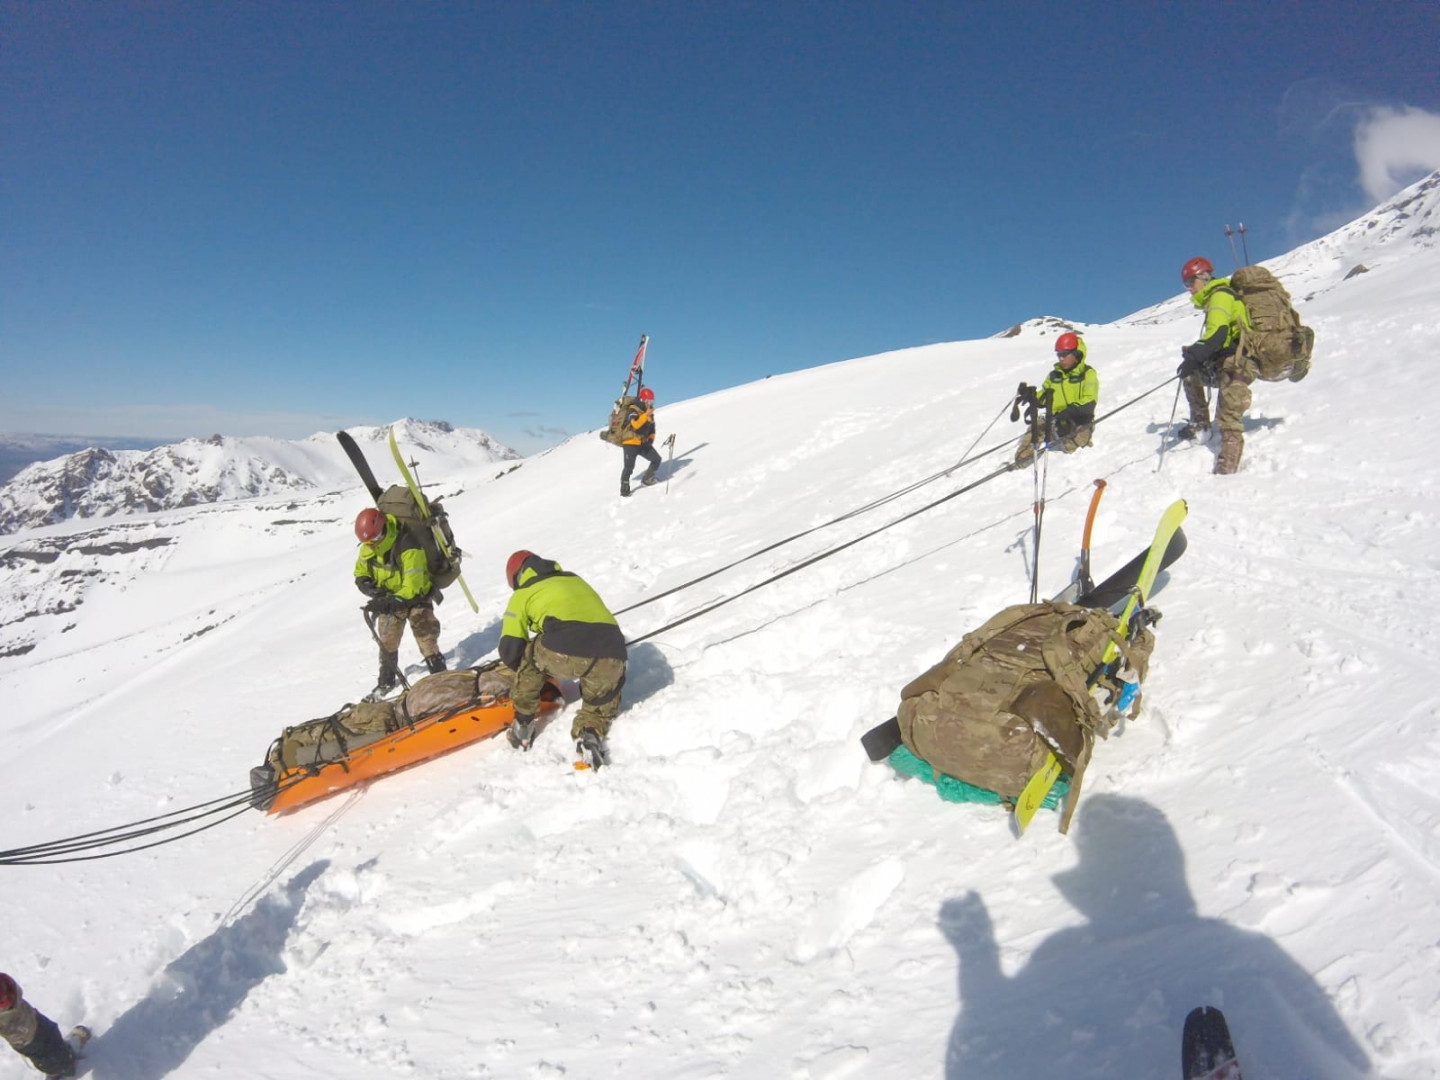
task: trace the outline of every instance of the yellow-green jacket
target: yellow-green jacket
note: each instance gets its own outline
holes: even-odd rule
[[[528,641],[532,635],[539,636],[547,649],[569,656],[627,659],[624,637],[616,620],[599,596],[583,579],[560,568],[559,564],[532,554],[523,564],[517,578],[519,584],[509,600],[503,619],[498,649],[500,660],[513,670],[518,670]]]
[[[401,600],[417,601],[429,598],[433,583],[429,573],[425,550],[407,534],[403,533],[396,518],[386,514],[386,534],[375,544],[361,544],[354,571],[357,587],[368,596],[387,594]]]
[[[1218,355],[1233,353],[1237,348],[1242,328],[1247,330],[1250,325],[1248,313],[1243,302],[1230,286],[1228,278],[1214,278],[1192,296],[1192,304],[1205,311],[1205,322],[1200,337],[1190,348],[1204,361]]]

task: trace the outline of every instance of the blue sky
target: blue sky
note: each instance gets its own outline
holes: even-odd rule
[[[641,333],[651,335],[649,379],[664,403],[798,368],[925,343],[980,337],[1039,314],[1105,322],[1179,292],[1178,266],[1199,252],[1230,268],[1224,224],[1245,221],[1252,258],[1272,257],[1349,219],[1440,162],[1440,5],[1431,0],[1369,4],[935,3],[70,3],[0,5],[0,430],[132,435],[304,434],[409,415],[484,428],[524,453],[603,422]]]

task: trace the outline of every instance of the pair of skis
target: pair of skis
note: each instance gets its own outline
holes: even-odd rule
[[[437,548],[447,559],[455,560],[455,552],[450,548],[442,530],[432,514],[428,502],[398,446],[393,426],[388,432],[388,442],[395,462],[422,515],[434,538]],[[350,434],[344,430],[337,432],[336,437],[373,499],[378,504],[385,490],[378,482],[366,458],[358,445]],[[478,606],[462,575],[457,575],[456,580],[473,611],[478,612]]]

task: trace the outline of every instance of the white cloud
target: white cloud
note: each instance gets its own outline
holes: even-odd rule
[[[1363,111],[1355,129],[1354,150],[1360,173],[1360,182],[1367,194],[1378,203],[1388,198],[1407,185],[1440,167],[1440,116],[1418,108],[1406,106],[1400,108],[1371,107]]]

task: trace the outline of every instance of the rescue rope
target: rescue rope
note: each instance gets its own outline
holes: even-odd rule
[[[866,513],[949,475],[958,469],[1013,445],[1014,439],[1008,439],[972,456],[970,452],[1012,405],[1008,400],[999,413],[981,433],[959,461],[949,467],[827,521],[777,541],[716,569],[681,583],[614,612],[617,617],[682,591],[801,538]],[[632,644],[647,640],[755,591],[944,503],[1014,469],[1012,462],[959,489],[858,537],[820,553],[780,573],[628,642]],[[1137,403],[1179,378],[1172,376],[1095,419],[1091,426],[1096,426]]]

